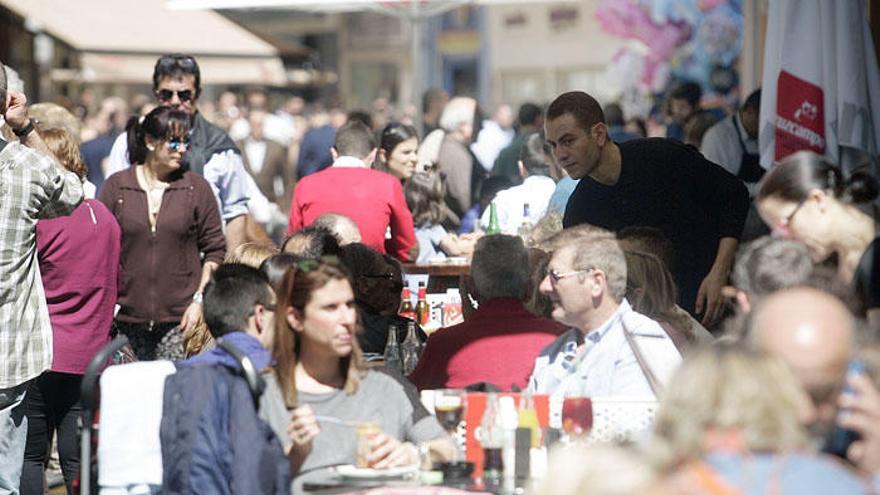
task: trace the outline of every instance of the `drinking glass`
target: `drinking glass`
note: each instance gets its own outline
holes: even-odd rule
[[[590,398],[579,396],[566,396],[563,403],[562,414],[562,426],[570,440],[578,438],[585,438],[590,432],[592,427],[593,419],[592,403]]]
[[[452,462],[456,462],[462,457],[459,452],[460,448],[457,439],[457,430],[464,417],[466,401],[466,391],[459,389],[442,389],[435,391],[434,400],[435,415],[443,428],[446,430],[455,443],[455,456]]]

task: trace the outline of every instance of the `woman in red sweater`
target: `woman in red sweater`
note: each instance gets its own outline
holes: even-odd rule
[[[139,122],[134,117],[127,126],[129,158],[133,166],[110,177],[101,188],[100,199],[114,214],[122,230],[122,242],[119,283],[119,310],[114,323],[118,332],[127,336],[139,360],[166,359],[176,360],[184,358],[182,330],[193,325],[201,313],[201,294],[213,271],[223,259],[225,246],[218,206],[208,183],[203,177],[182,167],[181,162],[189,141],[190,117],[183,112],[167,107],[158,107]]]

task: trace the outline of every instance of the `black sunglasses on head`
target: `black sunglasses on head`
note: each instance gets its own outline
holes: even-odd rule
[[[176,91],[165,89],[155,91],[156,97],[161,101],[166,102],[172,100],[175,94],[181,102],[190,102],[193,98],[194,94],[192,90],[186,90]]]

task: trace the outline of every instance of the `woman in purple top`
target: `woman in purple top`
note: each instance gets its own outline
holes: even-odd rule
[[[144,117],[142,123],[133,117],[127,128],[131,167],[109,177],[102,187],[99,198],[113,213],[122,230],[118,304],[120,308],[115,320],[115,329],[128,337],[138,360],[165,359],[178,360],[184,358],[182,330],[194,325],[201,315],[201,294],[215,268],[223,261],[226,243],[222,230],[217,202],[209,184],[202,176],[183,167],[182,160],[189,143],[190,117],[184,112],[168,107],[158,107]]]
[[[112,215],[102,203],[88,198],[69,216],[37,222],[37,250],[40,272],[46,296],[53,337],[53,358],[51,370],[38,377],[31,386],[26,397],[26,413],[28,420],[28,432],[21,484],[21,494],[43,494],[44,466],[48,458],[53,431],[57,433],[60,459],[68,494],[74,493],[71,484],[77,473],[79,462],[77,420],[80,414],[79,395],[81,379],[88,363],[98,350],[109,342],[114,309],[116,301],[120,245],[120,229]],[[87,169],[81,160],[78,146],[66,131],[59,129],[40,130],[41,138],[64,166],[84,179]]]

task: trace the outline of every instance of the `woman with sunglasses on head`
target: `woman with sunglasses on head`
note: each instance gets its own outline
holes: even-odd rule
[[[416,445],[422,444],[439,459],[447,460],[454,447],[435,418],[423,408],[413,387],[401,376],[365,368],[356,336],[358,325],[354,294],[347,273],[333,261],[303,260],[286,273],[277,293],[276,330],[273,352],[275,363],[274,372],[265,376],[267,387],[261,401],[260,414],[278,435],[288,455],[295,477],[295,494],[303,482],[319,478],[324,467],[355,463],[358,456],[358,428],[371,423],[375,431],[366,438],[367,452],[363,452],[367,466],[377,469],[414,465],[419,462],[419,450]]]
[[[217,202],[207,181],[199,175],[182,167],[182,159],[187,150],[190,119],[186,113],[169,107],[157,107],[140,121],[133,117],[127,126],[129,158],[135,166],[112,175],[102,187],[99,198],[114,214],[122,230],[119,296],[119,310],[114,323],[115,329],[129,338],[138,360],[166,359],[176,360],[184,358],[182,332],[196,323],[201,313],[201,294],[215,268],[222,262],[226,244],[221,225]]]
[[[868,204],[878,196],[878,181],[866,172],[857,172],[845,179],[840,168],[815,153],[802,151],[785,158],[768,172],[760,183],[756,199],[759,214],[776,235],[801,241],[805,244],[814,262],[820,263],[836,255],[838,276],[844,283],[852,284],[863,302],[869,318],[876,326],[880,321],[880,240],[876,218],[866,213],[859,205]]]
[[[402,184],[406,183],[415,172],[418,159],[419,138],[416,129],[409,125],[393,122],[384,127],[380,135],[379,144],[379,155],[373,167],[388,173],[399,179]]]

